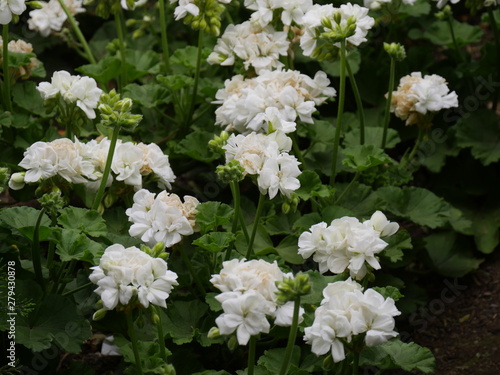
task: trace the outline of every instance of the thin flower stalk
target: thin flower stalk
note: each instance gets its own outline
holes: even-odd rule
[[[355,78],[349,63],[346,59],[346,67],[351,85],[354,95],[358,111],[360,130],[360,145],[364,145],[365,141],[365,122],[364,111],[362,102],[358,87]]]
[[[200,27],[198,38],[198,46],[196,66],[194,81],[192,94],[190,100],[189,111],[186,118],[186,128],[190,125],[193,115],[195,104],[198,88],[200,73],[202,56],[203,42],[203,31]]]
[[[332,161],[330,179],[330,185],[333,185],[335,181],[337,170],[337,164],[338,154],[340,139],[340,135],[342,124],[342,119],[344,107],[345,93],[346,64],[346,42],[344,38],[341,42],[340,55],[340,77],[339,98],[337,120],[336,122],[334,142],[332,154]]]
[[[395,63],[396,63],[395,59],[392,55],[391,58],[390,71],[389,84],[387,98],[384,115],[383,132],[381,147],[384,151],[385,150],[387,138],[388,126],[390,119],[390,111],[392,98],[392,94],[394,89],[395,73]]]
[[[164,63],[164,72],[169,75],[171,72],[169,49],[167,33],[166,9],[165,0],[159,0],[160,23],[161,39],[162,50]]]
[[[260,217],[262,213],[265,199],[265,195],[264,194],[260,194],[259,200],[252,230],[249,243],[248,242],[248,247],[246,255],[247,260],[248,258],[249,260],[253,252],[253,247],[256,234]]]
[[[132,315],[132,312],[129,308],[126,312],[126,317],[128,329],[129,336],[131,340],[133,352],[134,354],[135,362],[137,369],[139,375],[143,375],[141,360],[137,342],[137,337],[134,326]]]
[[[161,315],[161,308],[158,306],[153,306],[154,311],[157,317],[158,317],[158,321],[156,323],[157,328],[158,340],[160,351],[160,355],[166,364],[167,362],[167,356],[165,348],[165,336],[163,330],[162,320]]]
[[[127,72],[127,67],[125,49],[125,44],[123,28],[123,14],[121,8],[115,12],[115,22],[117,33],[119,43],[119,47],[121,59],[121,75],[119,83],[119,91],[121,92],[124,86],[128,83]]]
[[[61,7],[66,15],[69,22],[72,28],[83,48],[85,52],[86,57],[91,64],[95,64],[97,63],[84,36],[75,19],[73,15],[69,10],[67,6],[63,0],[58,0]]]
[[[286,375],[290,364],[291,354],[292,356],[293,348],[295,343],[298,326],[300,306],[300,296],[297,296],[294,302],[294,308],[293,312],[292,323],[289,334],[288,341],[285,353],[280,371],[280,375]]]
[[[251,336],[249,341],[248,362],[247,371],[247,375],[253,375],[254,373],[255,361],[255,357],[256,345],[257,337],[255,336]]]
[[[358,179],[360,175],[360,172],[356,172],[355,176],[353,178],[349,184],[343,191],[340,196],[339,196],[335,202],[335,205],[339,204],[352,187],[354,184]]]
[[[43,291],[44,287],[44,281],[42,272],[41,259],[39,237],[41,221],[45,212],[45,208],[42,208],[38,216],[35,224],[33,236],[32,253],[32,257],[33,267],[35,272],[35,276],[37,281],[42,288]]]
[[[198,276],[198,275],[195,271],[190,259],[187,254],[185,248],[181,247],[179,250],[180,253],[184,263],[188,269],[192,277],[201,296],[205,296],[206,293],[202,283]]]
[[[231,191],[233,196],[234,206],[234,213],[232,226],[231,233],[236,234],[238,228],[238,224],[241,207],[240,200],[240,193],[239,186],[238,182],[234,181],[231,181],[230,184]],[[226,251],[225,260],[224,258],[225,261],[229,260],[231,252],[231,248],[229,247]]]
[[[10,87],[11,83],[10,82],[9,55],[8,47],[9,39],[9,24],[3,24],[3,29],[2,35],[3,41],[3,91],[5,103],[5,107],[8,111],[12,112],[12,107]]]

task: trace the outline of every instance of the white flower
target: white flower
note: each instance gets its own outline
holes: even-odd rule
[[[146,4],[147,2],[147,0],[142,0],[134,1],[134,4],[132,8],[130,9],[129,9],[127,4],[127,0],[121,0],[120,3],[123,9],[126,10],[133,10],[138,7],[140,7]]]
[[[279,326],[288,327],[292,325],[294,305],[295,302],[289,301],[284,304],[280,306],[279,305],[273,314],[275,319],[274,323]],[[301,306],[299,309],[299,318],[298,322],[301,323],[303,320],[304,309]]]
[[[123,305],[128,304],[133,296],[137,296],[140,303],[147,308],[151,304],[166,307],[166,301],[174,285],[178,285],[176,274],[168,269],[167,263],[160,258],[153,258],[135,247],[126,248],[119,244],[108,246],[101,258],[99,265],[91,268],[93,272],[88,278],[99,287],[94,291],[100,296],[106,310],[113,310],[119,303]]]
[[[122,181],[126,184],[135,186],[139,188],[142,186],[142,177],[140,173],[142,165],[142,158],[143,154],[142,149],[128,142],[126,143],[117,144],[113,159],[111,166],[112,171],[117,174],[116,180]]]
[[[259,188],[262,194],[269,193],[269,198],[273,199],[279,191],[288,198],[290,198],[292,192],[296,190],[300,187],[300,183],[297,178],[301,172],[298,166],[300,164],[295,157],[285,153],[281,153],[275,158],[268,158],[265,162],[259,174],[258,181]]]
[[[76,184],[80,183],[84,183],[88,181],[88,178],[93,178],[94,166],[90,161],[86,160],[79,154],[78,150],[73,142],[66,138],[60,138],[49,143],[56,153],[58,157],[57,170],[57,174],[69,182]]]
[[[46,3],[41,3],[42,8],[29,11],[30,18],[28,21],[28,25],[31,30],[38,31],[42,36],[46,37],[53,33],[59,32],[62,30],[63,26],[67,19],[67,16],[57,0],[51,0]],[[65,4],[72,15],[75,15],[87,11],[82,6],[82,0],[64,0]]]
[[[140,143],[136,145],[141,148],[143,152],[143,163],[141,169],[141,175],[149,175],[152,171],[159,180],[158,187],[162,189],[171,189],[171,183],[174,182],[176,177],[170,165],[168,155],[165,155],[158,145],[152,143],[147,145]]]
[[[441,9],[445,6],[448,2],[449,1],[453,4],[455,4],[459,2],[460,0],[432,0],[438,2],[437,5],[438,8]]]
[[[46,179],[56,175],[57,173],[57,164],[58,160],[57,155],[53,148],[48,144],[44,142],[36,142],[29,147],[24,153],[24,157],[18,165],[28,170],[27,171],[24,179],[26,183],[37,182],[42,179]]]
[[[194,4],[194,0],[179,0],[177,6],[174,11],[175,20],[179,20],[185,17],[188,13],[194,16],[198,16],[200,10],[199,10],[198,6]],[[175,3],[178,1],[176,0],[170,0],[170,3]]]
[[[10,23],[12,19],[12,15],[21,15],[26,9],[26,5],[24,0],[0,0],[0,24],[6,25],[6,24]]]
[[[386,217],[381,211],[376,211],[371,217],[369,221],[375,230],[379,232],[381,237],[388,237],[396,233],[399,228],[399,224],[395,222],[390,222]]]
[[[269,333],[270,325],[266,317],[267,310],[264,297],[260,294],[254,291],[250,291],[246,293],[226,300],[221,304],[224,311],[215,321],[222,335],[228,335],[236,331],[238,342],[241,345],[246,345],[251,337],[260,333]]]

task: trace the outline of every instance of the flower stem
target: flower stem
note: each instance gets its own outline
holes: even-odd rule
[[[138,348],[137,341],[137,337],[134,326],[132,315],[132,312],[129,308],[126,312],[126,317],[128,328],[128,332],[131,340],[132,346],[133,351],[136,364],[139,375],[143,375],[142,367],[141,363],[141,359]]]
[[[300,296],[298,296],[294,302],[294,308],[293,312],[292,323],[289,334],[288,341],[285,354],[280,371],[280,375],[286,375],[288,370],[291,357],[296,338],[299,317],[300,305]]]
[[[250,337],[249,345],[248,360],[247,375],[253,375],[254,373],[255,359],[255,355],[256,343],[257,339],[255,335]]]
[[[239,186],[238,182],[232,181],[231,180],[230,185],[231,191],[233,196],[234,206],[234,213],[231,232],[234,234],[236,234],[238,228],[238,224],[241,207],[240,202],[240,193]],[[225,261],[229,260],[231,252],[231,247],[228,247],[227,251],[226,249]]]
[[[416,152],[420,146],[420,144],[423,138],[424,133],[420,127],[419,130],[418,137],[412,150],[408,158],[407,162],[411,162]]]
[[[464,58],[460,51],[460,49],[456,40],[456,38],[453,25],[452,23],[452,19],[453,18],[449,17],[447,18],[447,22],[449,26],[450,32],[452,39],[454,47],[459,58],[462,62],[464,62]]]
[[[388,92],[387,96],[387,100],[384,114],[383,133],[381,147],[384,151],[385,150],[387,138],[388,126],[390,119],[390,110],[392,98],[392,94],[394,89],[395,71],[395,59],[391,56],[390,72]]]
[[[61,7],[66,15],[69,22],[73,30],[81,44],[86,54],[88,61],[92,64],[96,64],[96,61],[90,49],[88,44],[79,27],[74,17],[71,13],[63,0],[58,0]]]
[[[121,92],[123,88],[127,83],[128,80],[127,75],[126,57],[125,52],[125,47],[123,27],[123,16],[122,12],[121,7],[115,12],[115,22],[117,33],[121,58],[121,78],[119,84],[119,91]]]
[[[352,187],[359,177],[360,176],[360,172],[356,172],[355,176],[353,178],[349,184],[343,191],[334,204],[336,205],[340,202],[341,202],[344,197],[347,193]]]
[[[205,296],[206,293],[202,283],[201,282],[197,274],[194,269],[190,259],[186,253],[185,248],[181,246],[179,250],[184,263],[188,269],[191,274],[196,285],[199,291],[202,296]]]
[[[42,272],[40,251],[39,234],[40,229],[41,221],[45,212],[45,208],[42,208],[38,216],[35,224],[33,236],[32,253],[32,261],[36,279],[44,291],[44,281]]]
[[[92,206],[92,210],[98,210],[104,193],[109,175],[111,170],[111,166],[115,150],[119,132],[121,127],[117,125],[113,130],[112,137],[107,157],[106,163],[101,182],[99,189]]]
[[[248,247],[246,255],[246,257],[248,260],[253,252],[253,247],[259,221],[263,208],[265,199],[265,195],[264,194],[260,194],[259,200],[252,230],[249,243],[248,242]]]
[[[171,70],[169,55],[169,51],[167,33],[166,10],[165,0],[159,0],[160,23],[161,37],[161,41],[163,56],[165,70],[164,71],[165,73],[170,74]]]
[[[330,180],[330,185],[333,185],[335,181],[337,164],[338,152],[340,140],[340,135],[342,123],[342,118],[344,107],[345,94],[345,90],[346,56],[346,47],[345,40],[344,38],[341,42],[340,55],[340,77],[339,98],[337,120],[336,122],[334,142],[332,154],[332,160]]]
[[[158,306],[153,306],[157,315],[159,320],[158,321],[156,325],[157,327],[158,339],[160,350],[160,355],[166,364],[167,362],[167,357],[165,347],[165,336],[163,330],[161,315],[161,308]]]
[[[3,25],[2,39],[3,39],[3,81],[4,79],[3,85],[3,89],[5,104],[5,109],[10,112],[12,112],[12,106],[10,89],[11,89],[10,77],[9,60],[9,53],[8,49],[9,37],[9,23]]]
[[[193,90],[192,95],[190,99],[189,111],[186,118],[186,127],[189,126],[192,119],[198,87],[201,65],[201,61],[203,45],[203,32],[200,27],[198,38],[198,48],[196,66],[194,81]]]
[[[296,135],[295,132],[291,132],[290,135],[292,139],[292,145],[295,155],[302,165],[303,169],[307,168],[306,167],[306,165],[305,160],[301,151],[298,144],[298,140]]]
[[[361,99],[360,93],[353,73],[348,61],[346,60],[346,67],[349,77],[355,98],[356,104],[358,109],[360,128],[360,145],[364,145],[365,141],[365,122],[363,105]]]
[[[94,283],[90,282],[75,288],[75,289],[62,294],[63,296],[67,296],[75,293],[86,288]]]
[[[352,375],[359,375],[359,364],[360,354],[358,351],[354,351],[353,354],[353,360]]]

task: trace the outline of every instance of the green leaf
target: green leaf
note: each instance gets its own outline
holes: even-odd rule
[[[285,354],[286,348],[278,348],[276,349],[266,350],[263,355],[259,358],[257,363],[262,366],[266,368],[270,373],[275,374],[279,374],[283,360]],[[298,367],[299,363],[300,355],[301,351],[299,346],[294,346],[291,357],[291,364],[292,364]]]
[[[161,76],[157,76],[157,80],[163,85],[167,87],[170,91],[177,91],[185,87],[189,87],[193,86],[194,82],[194,78],[181,74],[174,74],[176,75]]]
[[[301,233],[308,230],[311,226],[316,224],[322,222],[323,220],[319,213],[315,212],[312,213],[304,215],[297,220],[293,225],[293,229],[298,232]]]
[[[403,297],[405,297],[401,293],[398,288],[391,286],[387,286],[385,287],[373,287],[373,289],[379,293],[385,298],[391,298],[395,301],[397,301]]]
[[[26,237],[32,241],[33,239],[35,225],[39,215],[40,211],[30,207],[22,206],[20,207],[14,207],[0,210],[0,224],[4,227],[12,229],[13,234],[20,234]],[[51,230],[50,226],[51,222],[47,215],[43,213],[40,225],[40,240],[42,241],[47,240]]]
[[[48,295],[43,298],[36,309],[26,317],[18,316],[16,327],[16,342],[23,345],[36,352],[50,348],[52,344],[56,344],[66,351],[72,353],[77,353],[81,351],[80,345],[91,335],[90,324],[77,310],[72,301],[60,295]]]
[[[318,307],[323,298],[323,289],[330,283],[343,280],[343,275],[325,276],[317,271],[309,270],[305,272],[309,277],[309,279],[312,285],[310,294],[306,295],[301,298],[301,302],[304,304],[309,304]]]
[[[230,232],[212,232],[202,236],[194,241],[193,240],[193,244],[206,250],[216,253],[224,250],[228,248],[233,243],[235,239],[235,235]]]
[[[200,227],[202,235],[209,231],[214,230],[219,226],[228,224],[233,216],[234,212],[233,208],[226,204],[214,201],[202,203],[197,206],[196,222]]]
[[[161,85],[152,83],[140,85],[133,83],[125,86],[123,96],[131,98],[134,102],[139,104],[147,108],[154,108],[162,104],[166,103],[168,98],[169,94],[168,90]]]
[[[342,200],[342,206],[352,212],[352,216],[361,217],[368,217],[372,215],[378,207],[380,208],[382,201],[377,192],[373,192],[373,187],[358,183],[354,183]],[[347,184],[338,189],[341,191],[346,188]]]
[[[297,237],[291,235],[286,237],[280,242],[278,246],[276,246],[276,250],[281,257],[283,259],[287,262],[293,264],[299,265],[305,262],[304,258],[298,253],[298,241]]]
[[[383,199],[387,210],[396,215],[409,219],[418,224],[432,228],[443,227],[448,221],[451,214],[452,206],[441,198],[430,191],[422,188],[412,187],[406,187],[402,188],[394,187],[384,187],[377,190],[377,194]]]
[[[43,117],[47,114],[44,106],[44,102],[40,94],[36,88],[36,83],[32,81],[27,81],[25,82],[20,82],[13,86],[12,93],[14,102],[20,107],[28,111]]]
[[[418,17],[426,15],[430,13],[431,9],[431,5],[425,0],[419,0],[412,4],[406,4],[402,3],[400,4],[400,8],[398,9],[399,13],[403,15],[404,14],[413,17]]]
[[[97,64],[92,64],[84,65],[76,69],[76,71],[93,78],[99,82],[105,84],[112,79],[118,77],[121,71],[121,59],[107,55],[103,58],[99,60]]]
[[[169,303],[165,319],[162,319],[164,332],[170,336],[175,344],[180,345],[191,342],[198,331],[199,323],[200,319],[204,316],[208,309],[208,305],[198,300],[193,300],[191,301],[176,301]]]
[[[213,138],[213,134],[209,132],[200,130],[195,132],[190,133],[188,136],[178,143],[174,143],[174,148],[175,152],[184,155],[188,156],[196,160],[204,162],[210,162],[220,157],[220,155],[212,151],[208,146],[208,142]]]
[[[9,52],[8,57],[9,63],[10,64],[8,64],[10,68],[17,68],[31,64],[31,59],[37,56],[33,53],[18,53],[10,51]]]
[[[256,234],[253,246],[253,253],[257,255],[263,255],[276,252],[272,241],[266,229],[263,225],[259,224],[257,228]],[[247,252],[248,246],[248,242],[243,234],[239,234],[236,239],[235,244],[236,249],[240,254],[245,255]],[[247,229],[250,234],[253,226],[248,226]]]
[[[467,117],[465,117],[458,121],[456,137],[458,146],[464,148],[470,147],[472,155],[477,159],[481,161],[482,164],[486,166],[494,162],[500,161],[500,121],[498,116],[492,111],[484,109],[480,109],[473,112]],[[479,132],[478,130],[478,124],[482,124]]]
[[[222,309],[221,303],[217,300],[215,298],[219,293],[210,292],[206,294],[205,298],[205,302],[209,305],[210,309],[211,310],[215,312],[221,311]]]
[[[269,234],[272,235],[285,235],[289,234],[293,232],[293,224],[300,216],[300,212],[297,211],[293,213],[285,214],[281,213],[277,215],[273,215],[266,218],[265,225]]]
[[[72,207],[67,207],[59,211],[61,212],[60,216],[57,221],[59,225],[67,229],[75,229],[90,236],[97,237],[107,235],[107,230],[105,222],[100,214],[96,211],[82,208]]]
[[[372,145],[376,147],[380,147],[383,133],[383,127],[365,127],[365,145]],[[344,139],[344,144],[346,147],[350,147],[359,145],[360,139],[360,128],[356,128],[351,131],[347,132]],[[390,128],[387,131],[386,149],[390,149],[395,147],[400,141],[399,133],[395,130]]]
[[[334,191],[330,186],[322,184],[319,175],[315,172],[308,170],[304,170],[299,176],[298,178],[300,182],[300,188],[294,192],[303,200],[308,200],[312,197],[318,197],[325,198],[329,197],[333,195]]]
[[[129,81],[133,81],[148,74],[154,74],[159,73],[160,69],[160,63],[159,54],[151,50],[143,51],[132,49],[127,49],[125,53],[127,64],[127,77]]]
[[[157,342],[151,341],[146,341],[138,340],[137,345],[142,368],[145,373],[163,374],[162,368],[163,369],[165,362],[160,356],[159,345]],[[113,340],[114,344],[118,346],[121,354],[122,354],[125,361],[131,363],[136,364],[136,359],[133,350],[132,343],[120,335],[116,335]],[[166,355],[170,357],[171,352],[166,348]]]
[[[64,229],[58,228],[52,232],[52,238],[56,243],[56,252],[60,257],[62,261],[78,260],[87,262],[93,264],[97,264],[104,251],[105,245],[94,241],[90,239],[84,234],[77,229]]]
[[[343,164],[359,172],[362,172],[370,168],[386,163],[390,163],[392,160],[383,150],[373,145],[356,145],[344,150],[343,152],[346,158],[343,160]]]
[[[441,275],[452,277],[461,277],[478,268],[482,260],[474,257],[472,250],[467,244],[463,236],[459,236],[454,232],[442,232],[427,236],[424,240],[425,247],[433,265]]]
[[[395,263],[402,260],[404,255],[404,250],[412,249],[413,247],[409,233],[405,230],[399,230],[398,232],[388,238],[384,238],[388,245],[380,254],[381,256],[389,259],[393,263]]]
[[[357,49],[351,49],[346,57],[347,62],[350,66],[352,73],[355,74],[359,71],[361,60],[361,55]],[[324,71],[333,77],[340,77],[340,59],[338,59],[333,62],[327,61],[321,62],[320,65],[323,71]]]
[[[365,366],[369,365],[378,367],[383,370],[392,369],[401,369],[405,371],[419,370],[425,373],[430,373],[434,371],[435,361],[433,354],[429,349],[422,347],[415,343],[405,343],[397,339],[394,339],[380,345],[365,348],[361,353],[360,360],[360,364]]]
[[[413,39],[426,39],[437,45],[446,46],[450,48],[455,48],[451,32],[450,31],[450,26],[447,21],[436,20],[430,25],[426,25],[425,29],[421,30],[413,29],[409,31],[409,37]],[[459,22],[454,19],[451,20],[458,47],[460,48],[471,43],[480,42],[483,33],[479,26],[475,26]]]

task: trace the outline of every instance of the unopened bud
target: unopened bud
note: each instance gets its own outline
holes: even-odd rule
[[[30,1],[25,4],[34,9],[42,9],[44,4],[47,4],[39,1]]]
[[[227,342],[227,346],[230,351],[232,351],[236,350],[239,344],[236,336],[234,335],[232,335]]]
[[[101,320],[102,319],[106,316],[107,310],[103,309],[99,309],[93,314],[93,318],[91,318],[95,321]]]
[[[401,61],[405,59],[406,57],[405,47],[398,43],[394,43],[388,44],[389,43],[384,43],[384,50],[393,58],[397,61]]]
[[[209,331],[207,335],[207,338],[210,339],[214,339],[220,337],[220,331],[218,327],[212,327]]]
[[[12,174],[10,179],[8,183],[8,186],[13,190],[18,190],[22,189],[25,185],[25,172],[19,172]]]

